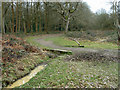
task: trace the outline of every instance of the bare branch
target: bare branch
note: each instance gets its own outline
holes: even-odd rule
[[[74,10],[70,11],[72,10],[69,10],[69,13],[74,13],[77,9],[78,5],[78,1],[77,3]]]
[[[3,15],[3,18],[5,16],[10,6],[10,4],[9,4],[5,11]]]

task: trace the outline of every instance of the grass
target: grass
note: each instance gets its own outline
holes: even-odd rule
[[[80,61],[76,62],[70,61],[64,61],[62,57],[58,57],[60,58],[54,59],[52,60],[44,70],[40,72],[27,83],[21,86],[17,87],[18,88],[77,88],[75,87],[80,88],[78,87],[83,88],[115,88],[117,87],[118,77],[118,64],[115,62],[107,62],[101,63],[103,62],[85,61]]]
[[[23,38],[25,39],[25,40],[32,45],[37,47],[44,48],[48,48],[46,47],[35,41],[35,40],[41,38],[38,36],[28,36]]]
[[[93,48],[106,49],[118,49],[118,45],[114,43],[106,42],[98,42],[86,40],[82,40],[80,41],[79,41],[82,46],[85,46],[85,48]],[[64,46],[73,46],[71,45],[75,46],[73,45],[77,46],[77,43],[73,41],[68,39],[67,37],[61,36],[62,37],[59,36],[57,37],[50,37],[45,39],[47,42],[47,40],[50,41],[48,40],[53,41],[53,43],[57,44],[55,45]]]
[[[52,41],[57,45],[63,46],[68,45],[77,45],[76,42],[69,40],[63,36],[59,37],[61,36],[56,36],[58,37],[50,37],[45,39],[46,41],[50,41],[48,40]]]
[[[116,88],[118,83],[118,64],[117,62],[107,61],[109,62],[87,61],[75,61],[77,62],[69,61],[65,61],[62,56],[52,60],[44,70],[39,72],[36,76],[31,79],[30,81],[23,85],[16,88],[74,88],[78,87],[83,88]],[[47,40],[51,40],[57,45],[65,46],[66,45],[76,45],[76,43],[72,41],[71,41],[66,38],[62,36],[63,37],[49,38],[44,39]],[[90,47],[90,45],[87,44],[92,44],[95,46],[93,47],[91,47],[92,48],[96,47],[96,46],[100,46],[98,43],[92,42],[87,41],[86,44],[88,47],[85,46],[86,48],[90,48]],[[33,44],[38,43],[33,40],[37,38],[35,37],[30,37],[28,38],[27,38],[29,42],[34,42]],[[108,48],[108,47],[104,42],[102,47],[101,45],[102,48]],[[40,45],[38,44],[38,46],[42,46]],[[115,47],[114,44],[113,46]],[[112,46],[111,44],[110,46]],[[113,47],[112,48],[113,50]]]

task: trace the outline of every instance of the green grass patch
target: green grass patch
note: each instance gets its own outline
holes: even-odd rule
[[[84,40],[80,41],[79,41],[81,45],[85,47],[86,48],[93,48],[106,49],[118,49],[118,45],[114,43],[106,42],[99,42]],[[45,39],[46,41],[50,41],[48,40],[53,41],[54,44],[61,46],[77,46],[77,43],[74,41],[70,40],[66,37],[62,36],[61,37],[60,36],[56,37],[50,37]]]
[[[80,88],[78,87],[83,88],[109,88],[113,87],[115,88],[117,87],[118,77],[118,64],[115,62],[107,62],[101,63],[103,62],[85,61],[80,61],[76,62],[64,61],[63,58],[59,58],[52,60],[44,70],[40,72],[28,82],[25,84],[17,88]]]
[[[69,45],[77,45],[77,43],[64,37],[65,36],[59,36],[55,37],[51,37],[44,39],[47,41],[53,41],[54,44],[62,46]]]

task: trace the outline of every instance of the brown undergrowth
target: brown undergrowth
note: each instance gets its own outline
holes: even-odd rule
[[[1,62],[2,66],[2,83],[3,87],[7,87],[6,86],[11,84],[18,79],[26,75],[33,69],[38,65],[41,63],[46,62],[49,60],[49,56],[46,53],[48,52],[45,52],[41,49],[31,45],[21,38],[19,37],[14,36],[16,35],[3,35],[2,40],[3,41],[0,41],[2,44],[2,64]]]

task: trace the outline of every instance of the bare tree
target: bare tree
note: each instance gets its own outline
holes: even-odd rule
[[[14,34],[14,6],[13,1],[11,6],[12,12],[12,31]]]
[[[118,29],[118,43],[120,47],[120,0],[118,3],[118,21],[117,19],[118,23],[117,22]]]
[[[22,3],[20,1],[19,8],[19,13],[18,11],[19,15],[19,23],[18,28],[18,32],[20,32],[21,19],[21,13]]]
[[[76,2],[72,3],[74,2],[67,2],[63,3],[57,2],[55,6],[56,6],[57,9],[54,9],[56,12],[60,14],[62,19],[66,22],[65,33],[69,32],[68,31],[68,27],[70,22],[70,20],[75,16],[73,15],[75,11],[76,11],[79,4],[78,2],[74,3]]]
[[[10,6],[10,3],[6,3],[2,2],[2,33],[5,33],[5,23],[4,20],[5,22],[5,17]]]
[[[33,23],[32,19],[33,21],[32,16],[33,10],[32,3],[33,5],[32,0],[31,1],[31,13],[30,18],[31,16],[31,22],[30,20],[31,26],[30,25],[31,29],[30,31],[33,32]]]
[[[47,33],[48,29],[48,2],[44,2],[45,8],[44,6],[45,10],[45,30]]]
[[[18,22],[18,1],[16,4],[16,32],[17,34]]]
[[[41,32],[41,6],[39,8],[39,14],[38,12],[39,16],[39,32]],[[41,3],[39,4],[41,5]]]

